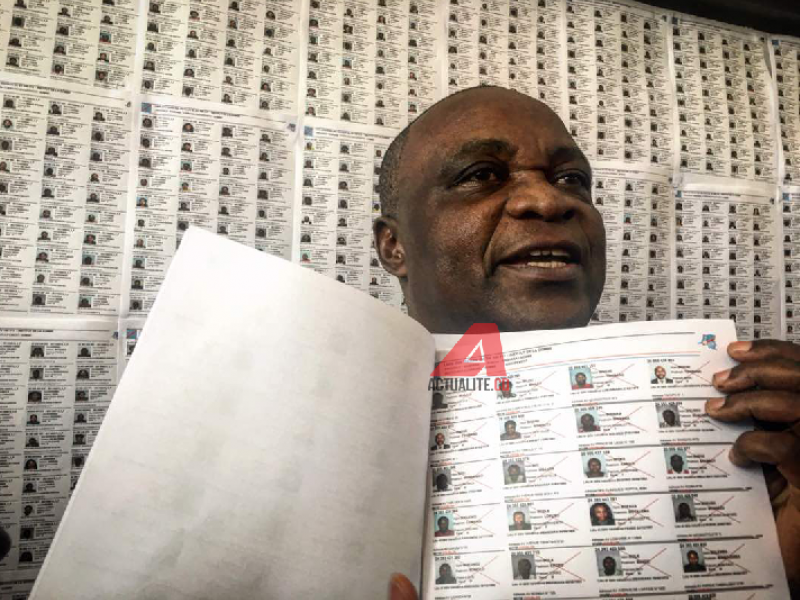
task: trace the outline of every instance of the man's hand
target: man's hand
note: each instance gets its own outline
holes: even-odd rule
[[[389,586],[389,600],[418,600],[418,597],[414,587],[408,579],[408,578],[401,574],[396,573],[391,576]]]
[[[0,526],[0,561],[7,555],[11,548],[11,539],[7,532]]]
[[[717,389],[727,394],[726,398],[709,400],[706,405],[707,413],[719,421],[734,422],[752,418],[756,423],[756,431],[745,432],[736,441],[730,453],[731,462],[743,468],[763,462],[773,504],[782,556],[791,588],[796,594],[800,589],[800,346],[789,342],[772,340],[736,342],[728,346],[728,355],[741,363],[733,369],[715,374],[713,382]]]

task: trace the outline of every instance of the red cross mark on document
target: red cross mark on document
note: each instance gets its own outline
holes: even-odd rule
[[[556,574],[561,571],[567,573],[582,582],[584,578],[569,570],[565,566],[581,554],[580,550],[562,563],[556,563],[551,560],[547,560],[552,569],[549,574],[543,574],[540,579],[544,579],[555,578]]]
[[[617,477],[629,472],[638,472],[652,479],[653,475],[637,467],[636,464],[650,454],[652,450],[649,450],[631,462],[622,460],[623,468],[618,472],[612,472],[609,474],[610,478]]]
[[[610,374],[609,377],[613,379],[617,379],[627,385],[632,387],[636,389],[639,387],[623,378],[623,376],[626,372],[628,370],[635,364],[632,363],[619,372]]]
[[[721,561],[717,568],[720,568],[728,566],[734,566],[739,568],[745,573],[751,572],[746,568],[739,564],[735,562],[729,557],[736,556],[743,547],[745,547],[746,543],[741,543],[737,548],[730,552],[720,556]]]
[[[660,527],[664,525],[647,516],[645,513],[649,508],[659,501],[658,497],[640,509],[631,510],[629,513],[630,515],[628,519],[622,522],[642,521],[645,520],[650,522]],[[617,503],[611,504],[616,507],[621,506]]]
[[[575,504],[574,502],[568,505],[558,512],[556,513],[547,513],[542,523],[538,524],[533,523],[532,531],[538,531],[552,524],[560,524],[574,531],[579,529],[562,520],[560,516]]]
[[[482,485],[488,489],[494,489],[493,487],[485,483],[481,480],[483,472],[492,464],[487,464],[476,473],[469,475],[462,471],[458,470],[454,470],[454,473],[460,474],[464,479],[472,481],[475,483]]]
[[[653,561],[666,551],[666,547],[661,549],[649,559],[641,559],[623,551],[619,551],[621,555],[633,559],[639,566],[633,568],[623,579],[628,579],[633,576],[640,573],[647,567],[648,567],[662,574],[669,578],[672,578],[670,574],[653,565]]]
[[[569,458],[565,456],[551,467],[540,467],[540,473],[530,480],[529,484],[534,484],[539,478],[545,477],[549,475],[560,479],[567,483],[571,483],[571,480],[567,479],[556,472],[556,467],[568,459]]]
[[[735,518],[730,515],[725,515],[724,511],[726,505],[736,496],[731,496],[722,503],[716,506],[709,508],[709,512],[719,513],[717,515],[728,519],[737,523],[741,524],[741,522]],[[711,516],[699,519],[700,522],[711,520]]]
[[[496,534],[492,531],[482,526],[482,523],[485,518],[494,511],[498,507],[493,507],[488,511],[484,514],[476,518],[467,520],[467,523],[484,531],[488,533],[493,536]]]
[[[537,382],[531,382],[531,390],[533,391],[539,389],[543,390],[553,395],[557,394],[556,393],[543,385],[545,381],[551,377],[556,371],[552,371],[544,377],[541,381]]]
[[[607,429],[612,429],[623,424],[627,424],[647,434],[647,430],[632,422],[629,418],[643,408],[643,406],[639,406],[627,414],[619,417],[606,413],[603,409],[598,409],[598,412],[602,415],[614,421]]]
[[[477,434],[489,421],[489,419],[484,419],[483,421],[477,428],[470,432],[465,429],[453,429],[454,432],[460,434],[464,438],[472,439],[475,442],[485,447],[489,447],[490,445],[482,440],[478,439]]]
[[[687,457],[697,458],[702,465],[704,464],[717,470],[727,476],[730,475],[729,473],[715,464],[717,459],[724,453],[729,449],[726,447],[721,450],[716,454],[710,458],[706,458],[700,455],[689,452],[688,450],[686,451]]]
[[[711,362],[708,361],[696,369],[688,369],[685,371],[693,377],[699,379],[710,386],[713,386],[710,380],[704,377],[700,374],[705,367]]]
[[[472,568],[465,565],[460,561],[454,561],[472,573],[465,579],[471,583],[475,577],[479,575],[487,579],[497,585],[500,585],[500,582],[489,576],[484,573],[485,569],[492,563],[499,558],[500,555],[496,555],[487,562],[483,564],[478,568]]]
[[[557,418],[562,414],[558,412],[548,420],[542,423],[538,423],[539,426],[543,428],[541,433],[549,433],[555,436],[559,437],[564,438],[565,436],[551,427],[550,426],[556,418]]]

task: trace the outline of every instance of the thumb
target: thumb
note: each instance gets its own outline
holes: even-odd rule
[[[390,577],[389,592],[389,600],[417,600],[418,597],[414,587],[408,579],[408,578],[401,574],[395,573]]]

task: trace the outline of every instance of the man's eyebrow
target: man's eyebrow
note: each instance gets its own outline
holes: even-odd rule
[[[574,145],[564,145],[558,147],[550,153],[550,160],[551,164],[561,164],[571,162],[582,162],[591,170],[591,166],[587,158],[578,146]]]
[[[454,170],[459,169],[463,161],[471,158],[476,155],[482,154],[501,155],[511,159],[518,151],[518,147],[505,140],[488,138],[484,139],[471,140],[465,143],[453,154],[444,160],[439,173],[440,177],[446,176]]]

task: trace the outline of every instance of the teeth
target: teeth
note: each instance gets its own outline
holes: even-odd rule
[[[533,250],[528,254],[532,257],[548,257],[552,256],[557,257],[562,257],[569,258],[570,253],[562,249],[553,248],[555,249]]]
[[[537,261],[527,262],[526,265],[530,267],[549,268],[560,268],[567,267],[568,263],[561,261],[554,261]]]

